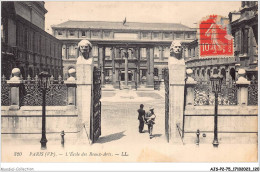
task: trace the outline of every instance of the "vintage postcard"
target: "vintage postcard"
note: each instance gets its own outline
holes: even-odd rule
[[[82,162],[86,163],[99,162],[149,163],[160,162],[175,163],[179,162],[190,163],[245,162],[254,164],[247,166],[210,166],[203,170],[218,171],[259,171],[258,146],[258,1],[166,1],[138,1],[134,2],[124,1],[1,1],[1,161],[4,165],[1,171],[38,171],[34,168],[9,168],[7,163],[69,163]],[[184,165],[184,170],[189,167]]]

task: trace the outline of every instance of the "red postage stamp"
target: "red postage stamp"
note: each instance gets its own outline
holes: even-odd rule
[[[213,57],[224,56],[233,56],[234,52],[233,47],[233,37],[231,34],[231,30],[230,26],[229,21],[228,19],[217,15],[211,15],[207,17],[202,19],[202,20],[199,24],[199,41],[200,53],[200,57],[210,57],[215,56]]]

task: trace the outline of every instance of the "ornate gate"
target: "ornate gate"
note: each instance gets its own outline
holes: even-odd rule
[[[94,66],[93,77],[93,89],[92,93],[93,99],[93,112],[91,116],[90,138],[92,141],[92,143],[95,143],[98,139],[101,134],[101,104],[100,100],[101,96],[101,71],[99,68],[95,67]]]
[[[168,143],[169,141],[169,74],[168,69],[164,69],[164,76],[165,92],[165,133],[167,141]]]

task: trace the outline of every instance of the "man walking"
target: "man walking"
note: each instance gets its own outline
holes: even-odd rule
[[[149,109],[149,113],[148,111],[145,115],[146,124],[148,125],[148,130],[150,138],[150,140],[153,136],[152,137],[153,125],[156,123],[154,122],[156,117],[154,113],[154,109],[155,108],[151,107]]]
[[[145,110],[143,110],[144,105],[142,103],[140,106],[140,109],[137,110],[138,112],[139,128],[139,133],[143,133],[144,123]]]

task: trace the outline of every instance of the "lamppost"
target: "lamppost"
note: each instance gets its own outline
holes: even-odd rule
[[[221,88],[223,77],[222,75],[215,74],[211,77],[210,78],[212,88],[212,92],[215,93],[215,102],[214,119],[214,136],[213,145],[214,147],[218,147],[219,144],[218,139],[218,93],[222,92],[221,91]]]
[[[39,74],[40,81],[39,83],[41,90],[42,88],[42,137],[40,141],[41,145],[41,149],[45,149],[47,148],[46,145],[47,141],[46,136],[46,90],[47,90],[49,86],[49,82],[50,74],[47,74],[49,73],[44,71]]]

